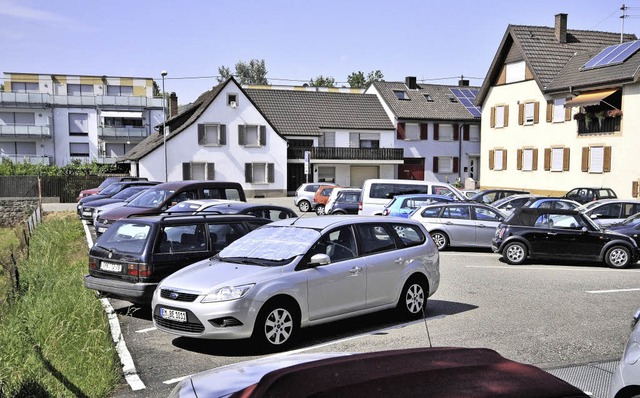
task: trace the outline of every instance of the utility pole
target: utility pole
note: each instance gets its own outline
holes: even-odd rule
[[[622,11],[622,15],[620,17],[622,21],[621,22],[621,30],[620,43],[623,43],[624,37],[624,23],[625,19],[629,16],[626,14],[626,10],[629,8],[624,5],[626,4],[622,4],[622,7],[619,9]]]

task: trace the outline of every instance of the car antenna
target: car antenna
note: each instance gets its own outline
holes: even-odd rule
[[[294,221],[290,224],[291,226],[295,225],[296,222],[303,217],[306,216],[307,213],[309,213],[309,212],[305,212],[303,213],[301,214],[303,215],[300,215],[294,219]]]

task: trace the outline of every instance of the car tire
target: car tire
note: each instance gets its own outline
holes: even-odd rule
[[[525,244],[521,242],[509,242],[504,248],[502,252],[503,257],[508,264],[514,265],[518,265],[522,264],[526,261],[528,252],[527,248]]]
[[[311,207],[309,202],[305,200],[303,200],[298,203],[298,207],[301,212],[306,212],[310,211]]]
[[[446,233],[445,233],[441,231],[434,231],[430,233],[430,234],[438,250],[445,250],[449,245],[449,239]]]
[[[320,204],[316,206],[315,211],[318,216],[325,215],[325,206]]]
[[[345,211],[341,210],[335,210],[330,213],[330,214],[335,215],[346,215],[347,213]]]
[[[259,313],[255,323],[252,338],[258,345],[269,350],[280,350],[284,349],[292,344],[293,340],[297,335],[299,325],[297,313],[293,310],[292,306],[282,301],[273,301],[265,304]]]
[[[631,253],[627,247],[618,245],[619,246],[614,246],[607,250],[605,257],[605,261],[608,266],[612,268],[626,268],[631,262]]]
[[[413,277],[406,282],[402,290],[397,306],[398,311],[403,318],[414,319],[423,317],[425,313],[427,302],[427,290],[426,283],[419,278]]]

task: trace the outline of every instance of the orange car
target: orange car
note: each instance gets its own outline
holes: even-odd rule
[[[338,188],[340,186],[330,185],[321,185],[316,192],[314,196],[313,202],[314,202],[313,206],[317,215],[325,215],[325,206],[328,201],[330,195],[334,188]]]

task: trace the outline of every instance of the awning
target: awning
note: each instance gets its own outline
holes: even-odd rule
[[[101,111],[100,116],[103,117],[127,118],[132,119],[130,118],[141,119],[142,117],[142,112],[138,112],[112,111]]]
[[[606,89],[608,90],[603,90],[588,92],[583,93],[570,100],[565,103],[565,107],[572,107],[585,106],[598,105],[602,100],[611,95],[620,89]]]

